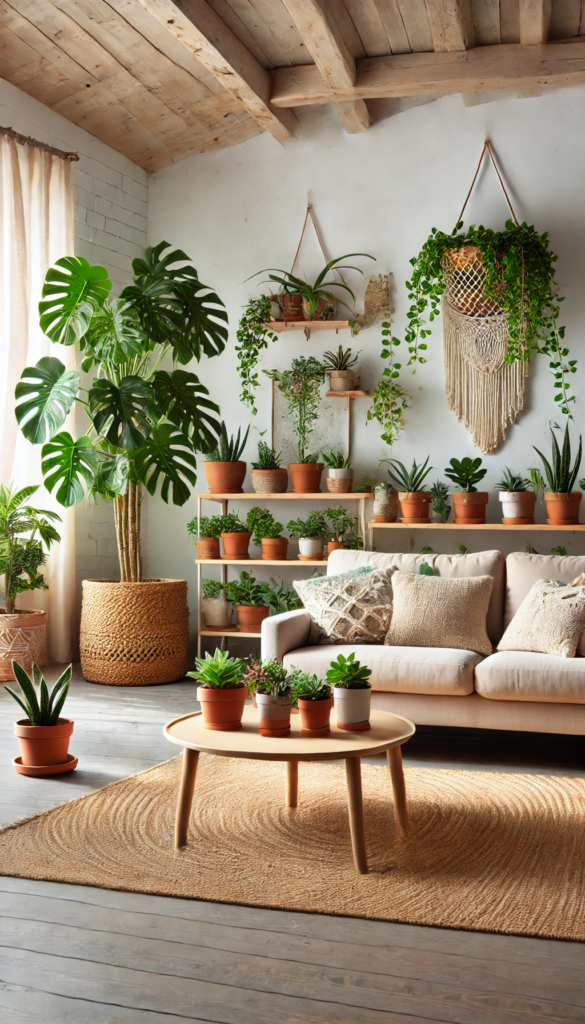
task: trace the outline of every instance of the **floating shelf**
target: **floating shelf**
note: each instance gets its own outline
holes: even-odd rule
[[[432,523],[422,524],[388,523],[379,523],[371,522],[367,525],[372,529],[435,530],[448,530],[469,531],[486,530],[491,531],[495,530],[516,532],[547,531],[551,532],[568,531],[585,531],[585,524],[565,526],[553,526],[546,524],[520,525],[507,525],[499,523],[473,524],[458,525],[454,523],[436,524]]]
[[[275,333],[285,333],[289,331],[300,330],[312,332],[312,331],[335,330],[336,332],[341,329],[349,328],[350,324],[348,320],[314,320],[308,321],[303,320],[290,322],[280,321],[272,321],[264,325]]]
[[[326,567],[327,563],[327,559],[316,560],[304,560],[294,559],[276,560],[256,559],[252,558],[246,559],[200,559],[198,558],[194,561],[199,565],[240,565],[244,566],[249,565],[270,567],[271,566],[319,566]]]
[[[371,397],[372,393],[361,389],[352,390],[336,391],[330,390],[326,392],[326,397],[330,398],[345,397],[353,400],[354,399],[365,397]]]
[[[259,632],[255,632],[241,631],[236,628],[221,630],[222,629],[213,630],[207,630],[203,629],[199,631],[199,636],[229,636],[249,638],[259,638],[262,634]]]
[[[263,494],[254,492],[210,494],[196,494],[199,499],[221,502],[226,501],[254,500],[260,502],[267,500],[325,500],[329,501],[342,500],[374,500],[374,492],[341,492],[337,493],[326,491],[327,492],[303,493],[290,492]]]

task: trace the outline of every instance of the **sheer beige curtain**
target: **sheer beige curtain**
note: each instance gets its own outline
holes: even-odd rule
[[[19,487],[34,484],[41,485],[33,500],[38,506],[55,510],[62,516],[61,543],[53,546],[44,574],[50,589],[19,596],[16,605],[46,609],[48,613],[48,660],[62,662],[70,659],[75,648],[75,553],[74,510],[63,510],[43,487],[40,463],[40,446],[32,446],[19,432],[14,412],[14,389],[23,369],[47,355],[56,356],[71,369],[75,366],[75,350],[52,344],[41,332],[38,321],[38,305],[46,270],[58,259],[74,252],[71,162],[33,145],[23,145],[2,134],[0,142],[0,482]]]

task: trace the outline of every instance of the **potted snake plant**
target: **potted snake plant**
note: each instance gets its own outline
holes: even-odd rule
[[[210,494],[230,494],[243,493],[243,483],[245,478],[247,463],[240,459],[246,445],[249,433],[249,425],[242,439],[240,427],[235,435],[228,436],[226,425],[222,420],[220,428],[219,441],[216,447],[207,454],[207,459],[204,463],[204,467]]]
[[[488,492],[479,492],[475,485],[486,476],[487,471],[485,467],[481,468],[482,460],[479,456],[475,460],[465,456],[461,461],[454,458],[450,460],[450,465],[445,470],[446,475],[460,490],[453,492],[452,497],[455,510],[454,523],[459,524],[478,525],[486,522],[486,508],[489,497]]]
[[[502,479],[495,484],[495,488],[500,492],[499,497],[502,507],[503,517],[501,522],[505,525],[529,525],[534,523],[534,515],[537,496],[530,480],[512,472],[506,466]]]
[[[72,720],[60,717],[69,689],[72,673],[72,665],[67,667],[50,691],[43,675],[37,665],[33,662],[30,676],[20,664],[12,661],[13,677],[20,687],[20,696],[7,686],[6,689],[23,710],[26,717],[15,723],[14,730],[20,744],[21,756],[13,761],[16,773],[32,776],[41,776],[59,774],[75,769],[77,760],[67,753],[74,725]]]
[[[562,450],[560,450],[553,428],[551,428],[552,452],[551,462],[533,445],[543,464],[545,477],[550,490],[544,493],[548,525],[576,525],[579,521],[579,512],[582,495],[580,491],[573,491],[582,459],[582,437],[579,436],[578,450],[572,466],[571,444],[569,432],[569,422],[565,427]]]
[[[372,671],[355,659],[355,651],[345,657],[342,653],[332,662],[326,676],[327,683],[332,687],[338,728],[347,731],[366,731],[371,728],[370,722],[371,685],[368,681]]]
[[[388,474],[393,485],[397,488],[402,522],[415,524],[420,523],[430,522],[429,508],[432,497],[431,492],[423,490],[422,485],[432,468],[428,465],[429,456],[424,463],[419,466],[414,459],[410,471],[397,459],[383,459],[380,464],[389,462],[390,468]]]
[[[195,670],[186,674],[198,682],[197,697],[201,704],[204,728],[217,731],[236,731],[242,728],[242,718],[248,689],[244,681],[245,662],[238,658],[231,658],[228,652],[217,648],[212,656],[207,651],[204,659],[197,658]]]

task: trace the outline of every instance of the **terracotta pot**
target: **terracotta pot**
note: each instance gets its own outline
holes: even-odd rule
[[[64,764],[67,760],[70,738],[73,732],[74,724],[72,720],[60,718],[55,726],[32,726],[27,718],[14,723],[14,731],[19,740],[22,761],[22,765],[40,767]]]
[[[201,704],[204,728],[218,731],[235,731],[242,728],[242,719],[247,693],[247,687],[243,684],[233,689],[214,689],[202,686],[197,687],[197,698]]]
[[[329,469],[326,483],[328,490],[332,493],[350,493],[352,490],[354,473],[352,468],[345,469]]]
[[[243,493],[243,484],[245,477],[247,464],[244,460],[236,462],[204,462],[204,466],[209,492],[213,494],[228,493],[226,494]]]
[[[300,556],[306,558],[321,559],[323,556],[323,547],[324,541],[322,536],[318,538],[299,538],[299,550]]]
[[[310,304],[306,299],[303,303],[303,307],[304,319],[308,321],[318,321],[327,319],[332,308],[332,304],[325,298],[320,298],[318,301],[317,308],[311,316],[310,311]]]
[[[0,681],[13,681],[12,660],[14,659],[30,673],[33,661],[41,667],[45,661],[44,655],[47,614],[44,610],[21,610],[14,613],[0,614]]]
[[[504,492],[499,493],[499,499],[502,504],[503,523],[508,525],[510,521],[519,521],[517,525],[528,525],[534,523],[534,515],[536,499],[536,494],[532,491]]]
[[[401,516],[401,521],[407,523],[430,522],[429,508],[432,497],[431,492],[398,492]]]
[[[439,524],[443,524],[447,522],[449,518],[451,511],[451,506],[447,504],[443,512],[438,512],[434,510],[430,506],[429,512],[430,518],[432,523]]]
[[[279,297],[279,302],[282,313],[283,321],[288,322],[301,321],[305,319],[303,307],[303,297],[301,293],[288,294],[286,293]]]
[[[291,698],[283,699],[275,702],[269,694],[256,693],[256,703],[259,715],[259,729],[260,735],[270,737],[286,736],[290,734]]]
[[[486,492],[455,492],[451,495],[455,511],[454,522],[457,524],[478,524],[485,523],[486,519],[486,508],[490,495]]]
[[[342,549],[346,546],[342,542],[336,541],[328,541],[327,546],[327,554],[328,556],[334,551],[338,549]]]
[[[282,537],[276,538],[264,538],[262,541],[262,559],[267,561],[282,560],[286,560],[288,548],[288,538]]]
[[[333,687],[334,702],[338,728],[348,731],[366,731],[370,729],[371,686],[364,688],[348,689],[340,687]]]
[[[319,736],[327,736],[330,732],[330,713],[334,702],[332,696],[323,700],[304,700],[299,698],[298,703],[298,707],[301,717],[301,735],[310,737]]]
[[[198,539],[196,542],[197,557],[205,559],[220,559],[220,543],[219,538],[211,537],[204,537]]]
[[[256,632],[260,635],[262,621],[268,617],[271,609],[265,605],[257,606],[237,605],[237,621],[238,629],[243,632]]]
[[[228,559],[237,560],[249,558],[248,548],[252,534],[249,532],[236,532],[234,533],[222,533],[221,537],[223,545],[223,558]]]
[[[356,378],[357,374],[352,370],[332,370],[326,372],[329,379],[330,390],[337,392],[351,391],[355,389]]]
[[[545,492],[544,496],[547,515],[547,523],[550,525],[575,525],[579,523],[579,512],[582,495],[581,492],[561,493],[553,492]]]
[[[288,471],[283,468],[278,469],[264,470],[251,469],[251,477],[252,487],[255,492],[260,494],[285,493],[288,488]]]
[[[233,605],[226,600],[224,595],[216,598],[207,598],[202,600],[202,610],[204,622],[206,628],[220,628],[230,626],[232,621],[233,613]]]
[[[321,489],[321,478],[324,467],[323,463],[300,463],[296,464],[289,464],[288,469],[290,473],[294,493],[320,493]]]

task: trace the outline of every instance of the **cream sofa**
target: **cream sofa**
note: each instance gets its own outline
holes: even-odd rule
[[[304,609],[268,618],[262,623],[262,656],[324,677],[330,663],[339,654],[355,650],[360,660],[372,669],[373,707],[403,715],[418,724],[456,726],[585,735],[585,657],[565,658],[531,652],[496,652],[485,658],[471,651],[437,648],[397,647],[378,645],[313,645],[309,644],[310,618]],[[494,648],[533,583],[540,578],[553,579],[568,583],[585,571],[585,556],[556,557],[513,553],[505,559],[498,550],[458,555],[435,555],[395,554],[336,550],[329,558],[326,570],[330,576],[360,565],[391,567],[408,572],[418,572],[422,560],[432,565],[436,575],[449,578],[491,575],[494,581],[487,619],[487,631]]]

